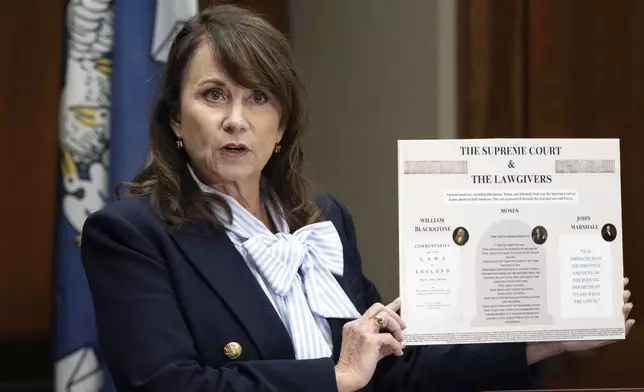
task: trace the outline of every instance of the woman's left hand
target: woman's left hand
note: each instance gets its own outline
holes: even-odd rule
[[[547,342],[529,343],[527,347],[527,355],[528,363],[531,364],[538,362],[546,358],[562,354],[566,352],[578,352],[590,350],[602,347],[617,342],[617,340],[583,340],[579,341]],[[623,304],[622,309],[624,315],[625,325],[625,334],[627,335],[634,324],[636,320],[627,318],[634,306],[630,301],[631,292],[625,288],[629,281],[628,278],[624,278]]]

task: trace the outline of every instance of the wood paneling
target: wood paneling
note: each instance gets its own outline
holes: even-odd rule
[[[641,320],[644,316],[637,299],[644,293],[644,271],[640,243],[644,235],[644,211],[641,199],[644,189],[642,151],[644,144],[644,2],[640,0],[539,0],[530,2],[530,84],[527,96],[530,118],[529,126],[531,137],[621,138],[621,148],[623,228],[625,275],[631,279],[631,287],[636,305],[631,317]],[[590,387],[644,387],[644,329],[636,324],[627,341],[583,355],[563,357],[547,368],[551,371],[551,384],[567,388]]]
[[[644,290],[644,267],[639,250],[639,239],[644,236],[644,211],[641,207],[640,195],[644,192],[644,176],[640,175],[641,151],[644,146],[644,13],[644,0],[459,0],[459,136],[463,138],[520,136],[527,137],[582,138],[615,137],[621,138],[622,170],[622,192],[625,275],[631,279],[630,286],[636,306],[631,316],[636,319],[642,318],[644,314],[636,303]],[[549,388],[644,387],[644,375],[641,358],[644,354],[644,332],[639,321],[626,341],[594,351],[576,355],[566,355],[547,361],[545,365]]]
[[[504,1],[492,0],[460,0],[458,8],[458,49],[458,122],[461,137],[480,138],[493,133],[498,137],[521,137],[526,135],[525,106],[523,99],[526,80],[526,27],[525,23],[527,2],[523,0]]]
[[[0,390],[50,391],[51,386],[52,358],[51,354],[52,284],[56,175],[57,171],[58,107],[61,78],[61,54],[64,16],[64,0],[25,0],[4,2],[0,14],[0,178],[2,185],[0,196],[0,209],[3,223],[0,227]]]
[[[2,181],[0,196],[3,224],[0,228],[0,339],[39,337],[49,334],[52,302],[52,259],[54,232],[55,190],[57,166],[58,106],[60,86],[61,45],[63,30],[63,0],[26,0],[4,3],[0,15],[0,131],[2,135],[0,146],[0,177]]]

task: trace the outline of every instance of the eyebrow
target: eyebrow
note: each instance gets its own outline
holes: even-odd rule
[[[205,77],[205,78],[198,80],[197,84],[195,85],[200,86],[206,84],[213,84],[219,87],[224,87],[228,85],[227,83],[220,79],[216,77]]]
[[[234,83],[230,83],[223,80],[215,76],[206,76],[197,81],[195,85],[197,88],[201,87],[205,85],[212,84],[218,87],[223,87],[230,88],[231,85],[234,85]],[[265,92],[270,93],[274,93],[270,88],[260,85],[252,87],[247,87],[250,89],[259,89]]]

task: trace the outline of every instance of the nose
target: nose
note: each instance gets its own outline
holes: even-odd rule
[[[236,133],[245,131],[248,127],[248,124],[244,114],[243,105],[242,103],[235,100],[230,104],[228,113],[223,122],[223,129],[228,133]]]

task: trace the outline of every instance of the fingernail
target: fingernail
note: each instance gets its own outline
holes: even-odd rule
[[[630,278],[626,277],[624,279],[624,284],[628,284],[629,283],[629,279]]]

